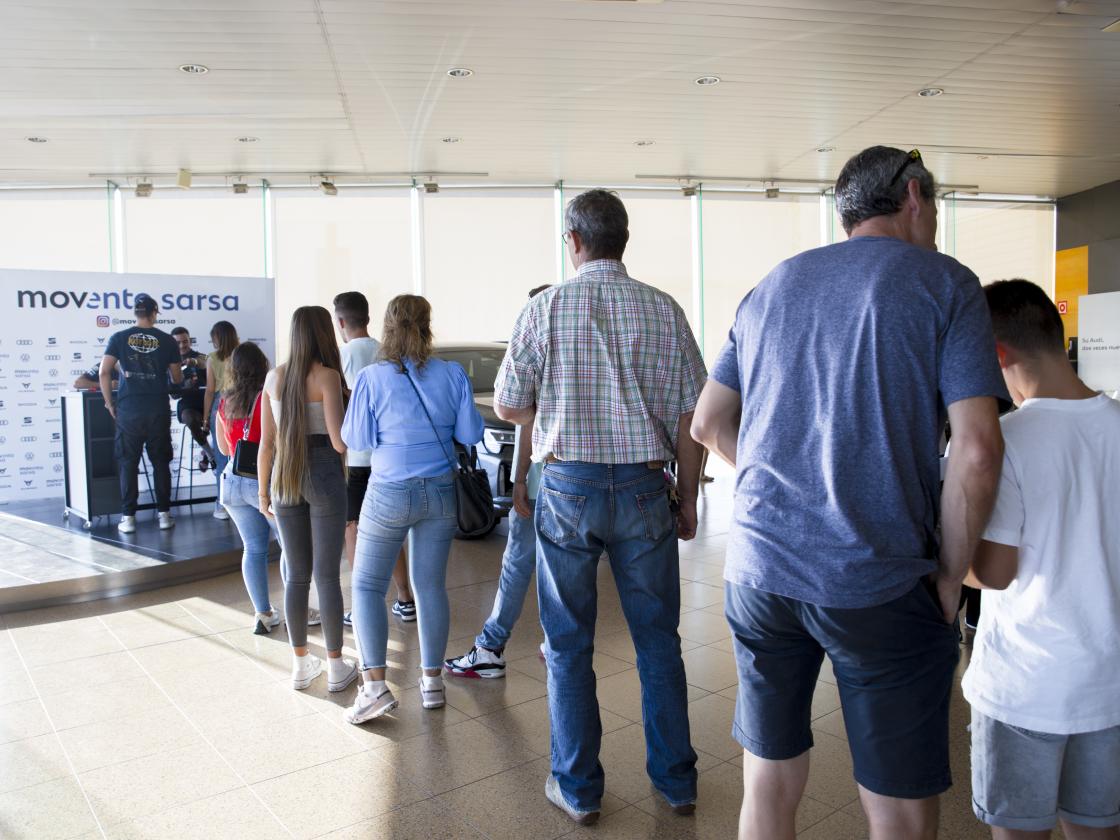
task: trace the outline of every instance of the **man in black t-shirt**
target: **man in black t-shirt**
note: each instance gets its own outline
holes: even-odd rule
[[[203,427],[203,415],[204,397],[203,388],[206,384],[206,355],[194,350],[189,332],[185,327],[177,326],[170,333],[179,350],[182,373],[182,384],[176,388],[172,388],[172,395],[178,397],[177,414],[179,421],[188,427],[196,443],[202,450],[199,467],[204,472],[216,465],[216,458]]]
[[[137,325],[111,335],[100,367],[99,380],[106,408],[116,421],[115,453],[118,463],[122,500],[122,518],[117,528],[123,533],[134,533],[138,487],[137,472],[142,451],[146,448],[152,468],[160,528],[166,530],[175,525],[170,513],[172,447],[170,432],[169,381],[178,386],[182,381],[179,349],[171,336],[155,328],[159,305],[146,293],[135,297],[134,309]],[[121,375],[116,405],[112,402],[111,371],[119,362]]]

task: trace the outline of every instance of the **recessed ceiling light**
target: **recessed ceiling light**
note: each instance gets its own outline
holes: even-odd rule
[[[640,140],[634,141],[634,145],[638,147],[645,147],[654,145],[655,141],[646,139],[648,140]]]
[[[978,155],[977,158],[979,160],[987,160],[989,159],[989,155]]]
[[[817,153],[828,153],[832,152],[836,150],[836,146],[823,146],[816,149]]]
[[[454,78],[465,78],[473,75],[474,71],[468,68],[462,67],[455,67],[457,68],[452,68],[447,71],[447,75]]]
[[[29,142],[39,144],[48,143],[48,138],[36,136],[29,136],[25,138]]]
[[[254,136],[242,136],[237,138],[237,141],[241,143],[254,143],[259,141],[259,138]]]
[[[179,65],[179,70],[184,73],[194,75],[203,75],[210,72],[208,67],[204,65],[191,63]]]
[[[707,86],[719,84],[721,81],[720,77],[712,75],[700,76],[694,80],[694,83],[701,86]]]
[[[461,138],[452,136],[442,138],[442,142],[449,144],[459,143],[461,140]]]
[[[944,89],[935,87],[931,87],[929,88],[924,88],[918,91],[917,95],[921,97],[936,97],[945,93]]]

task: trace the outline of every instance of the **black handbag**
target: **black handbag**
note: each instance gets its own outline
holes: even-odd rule
[[[258,479],[258,461],[259,443],[248,440],[251,428],[252,421],[262,397],[258,394],[250,414],[245,420],[242,438],[237,441],[233,455],[233,473],[239,476],[252,479]]]
[[[494,527],[496,516],[490,484],[486,471],[478,465],[476,449],[472,446],[469,450],[459,453],[458,458],[453,458],[444,447],[444,452],[455,473],[455,487],[457,503],[457,520],[459,531],[466,536],[478,536],[486,534]],[[443,444],[418,387],[406,369],[405,373],[416,394],[422,408],[442,448]]]

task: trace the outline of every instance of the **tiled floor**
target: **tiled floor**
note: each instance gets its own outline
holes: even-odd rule
[[[307,692],[294,692],[288,683],[289,651],[283,635],[252,636],[247,601],[239,574],[89,605],[3,615],[0,633],[0,838],[347,838],[725,838],[735,834],[741,791],[741,752],[730,736],[736,678],[721,603],[721,568],[729,476],[720,469],[718,483],[707,487],[700,540],[681,546],[681,630],[690,690],[692,739],[700,758],[700,798],[694,818],[675,817],[653,793],[645,775],[639,692],[633,649],[605,563],[601,570],[596,669],[604,733],[602,755],[608,788],[599,825],[579,830],[542,796],[549,765],[545,670],[535,653],[542,636],[531,597],[507,651],[511,666],[505,681],[448,681],[446,709],[422,711],[415,683],[418,661],[416,625],[393,624],[389,679],[402,704],[395,714],[358,728],[341,718],[355,690],[329,696],[322,678]],[[816,742],[809,785],[799,816],[801,837],[834,840],[867,836],[851,772],[836,690],[826,667],[814,703]],[[449,569],[452,612],[450,655],[466,651],[492,603],[505,538],[495,535],[479,543],[456,542]],[[988,837],[969,811],[967,707],[956,693],[952,722],[953,771],[958,785],[943,799],[942,838]]]

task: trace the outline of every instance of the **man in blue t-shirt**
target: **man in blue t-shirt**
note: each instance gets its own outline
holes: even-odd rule
[[[134,311],[137,321],[136,326],[115,333],[110,337],[99,371],[100,386],[107,410],[116,420],[115,453],[118,464],[122,501],[122,518],[117,528],[123,533],[134,533],[138,486],[137,472],[142,451],[146,449],[152,468],[160,529],[167,530],[175,525],[170,513],[172,447],[170,433],[169,380],[178,386],[182,381],[179,348],[171,336],[155,327],[158,311],[157,303],[151,296],[142,293],[135,297]],[[121,377],[115,406],[112,393],[112,370],[119,362]]]
[[[745,749],[741,838],[794,837],[795,811],[808,777],[812,694],[825,653],[832,661],[862,803],[874,838],[923,838],[936,836],[939,794],[950,786],[947,709],[958,652],[955,626],[962,582],[992,506],[1002,457],[996,398],[1005,395],[985,300],[977,276],[953,259],[937,253],[935,184],[918,153],[878,146],[849,159],[836,182],[836,205],[849,241],[802,253],[780,264],[744,298],[694,414],[693,435],[737,468],[724,578],[726,614],[734,636],[740,686],[733,734]],[[943,491],[939,486],[938,438],[947,411],[954,439]]]

